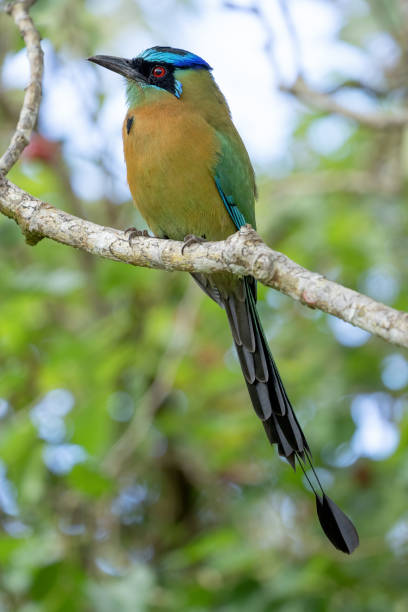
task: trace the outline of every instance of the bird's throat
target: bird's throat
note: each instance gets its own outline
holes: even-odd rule
[[[159,87],[153,85],[127,79],[126,92],[128,106],[130,109],[152,104],[159,102],[168,102],[173,99],[177,101],[179,99],[169,92]]]
[[[143,103],[145,97],[146,87],[143,87],[142,83],[137,82],[126,79],[126,93],[127,103],[130,109],[138,106]]]

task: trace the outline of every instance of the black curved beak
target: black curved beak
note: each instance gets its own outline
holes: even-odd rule
[[[132,80],[146,82],[146,78],[132,66],[132,61],[127,59],[113,56],[103,55],[97,55],[89,58],[87,60],[106,68]]]

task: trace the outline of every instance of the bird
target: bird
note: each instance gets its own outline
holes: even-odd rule
[[[128,110],[123,123],[122,133],[128,183],[134,203],[156,237],[184,241],[183,249],[195,242],[224,240],[248,223],[256,230],[255,203],[257,195],[254,171],[246,148],[232,120],[228,104],[212,75],[212,67],[197,54],[182,49],[164,46],[155,46],[145,50],[132,59],[103,55],[92,56],[88,60],[125,77]],[[342,552],[350,554],[359,545],[359,537],[351,520],[325,493],[312,462],[311,452],[283,384],[260,321],[256,306],[257,294],[256,281],[252,276],[237,277],[227,271],[211,274],[196,273],[191,275],[203,291],[225,310],[252,405],[264,428],[270,443],[277,446],[278,453],[295,469],[300,466],[315,496],[317,513],[323,531],[334,546]],[[145,233],[130,227],[132,237]]]

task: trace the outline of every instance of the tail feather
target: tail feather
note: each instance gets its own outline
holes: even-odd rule
[[[233,331],[234,339],[238,345],[243,346],[253,354],[256,346],[254,324],[255,322],[251,316],[249,309],[250,305],[245,297],[241,300],[234,295],[227,298],[228,307],[227,312],[231,327]]]
[[[277,446],[278,452],[295,469],[297,460],[315,495],[318,518],[326,535],[335,547],[344,552],[351,553],[358,545],[359,541],[357,531],[350,520],[331,499],[326,496],[311,461],[311,454],[308,444],[290,403],[268,345],[260,321],[255,302],[256,289],[252,278],[244,278],[235,293],[225,298],[221,298],[227,314],[238,356],[255,412],[261,420],[270,443]],[[315,481],[313,486],[307,471],[310,467]]]
[[[256,380],[256,365],[251,352],[243,346],[238,345],[235,341],[237,349],[242,371],[244,375],[246,381],[249,385],[253,385]]]
[[[237,298],[234,294],[225,299],[224,303],[239,358],[253,406],[258,416],[262,420],[269,439],[278,445],[278,449],[285,458],[306,451],[310,452],[305,437],[295,416],[264,335],[256,308],[255,301],[252,291],[246,284],[245,279],[242,283],[245,299],[242,299],[242,291]]]
[[[265,352],[256,350],[256,344],[254,352],[252,352],[244,345],[238,344],[234,339],[242,369],[247,383],[251,385],[256,381],[260,383],[266,383],[269,379],[269,373],[268,364],[266,360]]]
[[[247,386],[252,403],[255,411],[258,417],[264,422],[272,416],[273,410],[269,388],[267,384],[262,382],[254,381],[253,385],[247,382]]]

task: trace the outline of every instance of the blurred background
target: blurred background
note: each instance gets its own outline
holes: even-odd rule
[[[354,519],[360,533],[361,547],[349,558],[333,549],[322,533],[300,471],[295,474],[272,450],[250,405],[223,311],[201,294],[186,274],[147,270],[102,260],[46,240],[31,249],[12,220],[0,217],[0,612],[40,612],[165,610],[282,612],[407,610],[408,508],[407,394],[408,364],[406,352],[321,312],[307,309],[273,290],[259,287],[261,315],[277,362],[329,494]],[[120,132],[125,111],[124,84],[119,76],[86,63],[85,58],[98,52],[129,57],[154,44],[184,47],[204,57],[211,65],[256,167],[260,194],[257,210],[259,232],[268,244],[310,269],[404,311],[408,310],[407,205],[408,142],[405,122],[382,129],[368,119],[403,111],[408,94],[408,6],[406,0],[274,0],[229,2],[205,0],[38,0],[31,12],[43,38],[45,57],[44,94],[37,134],[9,176],[19,187],[76,215],[117,228],[144,227],[131,203],[126,183]],[[25,51],[11,18],[0,14],[0,149],[4,152],[16,122],[29,72]],[[293,86],[299,76],[315,91],[323,92],[347,110],[337,115],[281,90]]]

